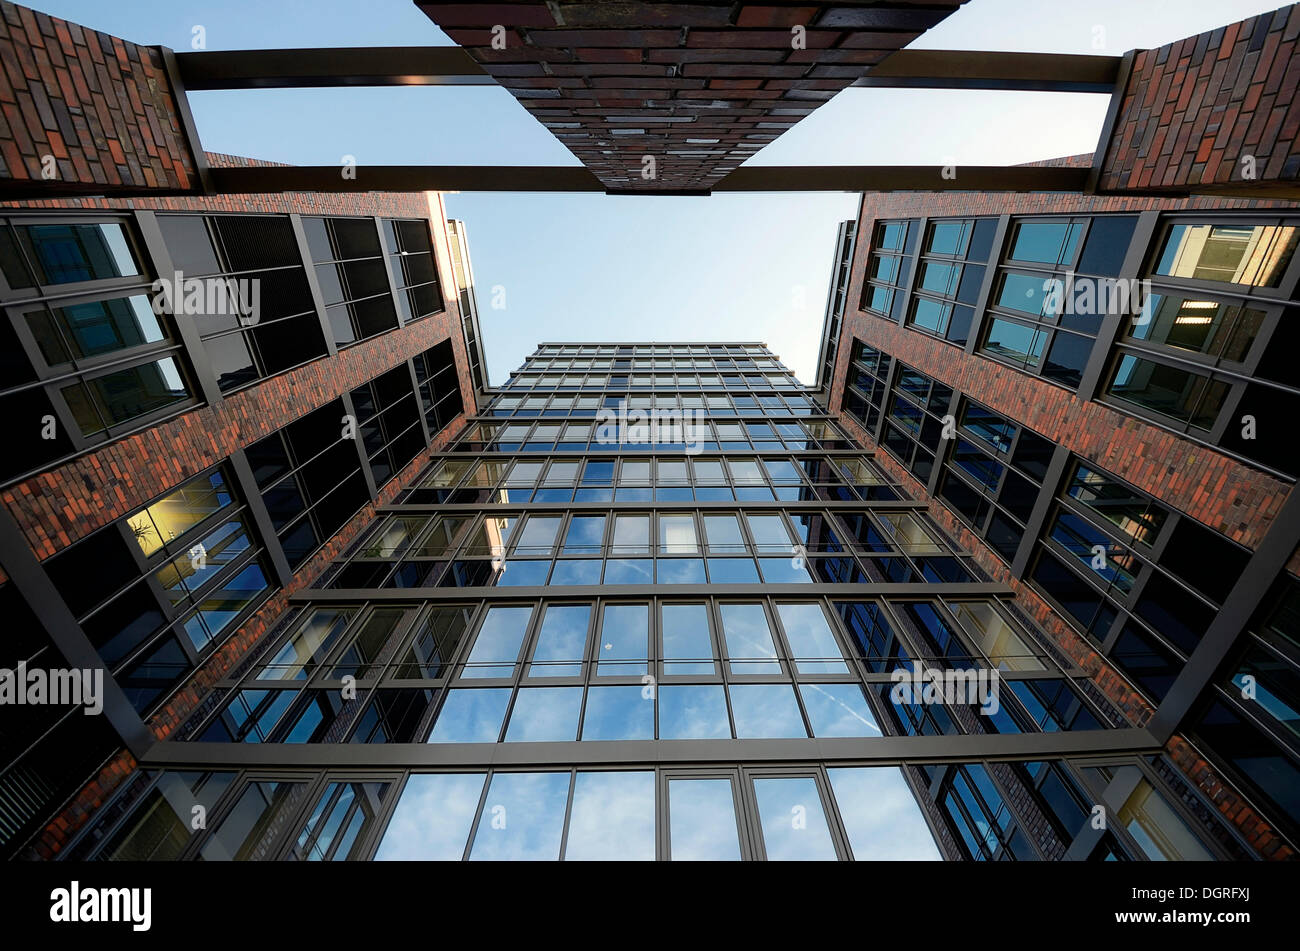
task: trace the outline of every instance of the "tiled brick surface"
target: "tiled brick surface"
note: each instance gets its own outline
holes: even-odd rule
[[[615,2],[446,3],[422,0],[417,4],[610,188],[650,190],[707,189],[791,125],[959,7],[964,0],[874,4]],[[802,27],[801,48],[794,48],[794,27]],[[647,155],[654,159],[653,177],[645,177]]]
[[[1292,5],[1136,55],[1097,184],[1101,191],[1147,190],[1196,191],[1246,194],[1295,193],[1300,184],[1300,53],[1295,46],[1300,35],[1300,3]],[[1242,162],[1245,155],[1253,156],[1253,171]]]
[[[1246,546],[1255,548],[1279,511],[1291,485],[1221,453],[1030,376],[860,310],[864,274],[871,251],[870,236],[857,243],[830,397],[832,407],[840,408],[852,339],[856,338],[889,353],[1033,429]],[[859,216],[858,235],[872,236],[876,219],[991,214],[1055,214],[1208,208],[1300,207],[1297,202],[1200,197],[1172,199],[1122,196],[1093,196],[1053,193],[950,193],[902,192],[864,194]]]
[[[92,188],[96,193],[193,191],[197,186],[196,163],[185,135],[160,52],[23,7],[0,0],[0,108],[5,120],[0,125],[0,189],[5,179],[39,182],[51,191]],[[52,156],[57,174],[49,179],[43,173],[45,156]]]

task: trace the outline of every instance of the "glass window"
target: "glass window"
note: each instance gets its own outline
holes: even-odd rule
[[[1168,230],[1155,270],[1157,274],[1180,278],[1257,286],[1274,287],[1278,285],[1295,250],[1300,228],[1265,225],[1216,224],[1173,224]]]
[[[511,687],[495,688],[460,688],[450,690],[428,742],[433,743],[494,743],[498,740],[511,694]]]
[[[562,519],[558,516],[529,515],[515,543],[515,553],[520,554],[549,554],[553,548]]]
[[[870,767],[866,768],[831,768],[827,770],[840,816],[843,822],[855,860],[916,860],[939,861],[941,857],[918,804],[898,767]]]
[[[597,674],[601,676],[641,676],[647,674],[648,640],[648,604],[618,605],[606,604],[603,609],[603,616],[598,649],[598,661]]]
[[[732,603],[719,606],[723,629],[732,672],[738,674],[780,674],[781,668],[766,614],[761,604],[754,603],[748,604]]]
[[[636,685],[594,686],[589,688],[582,728],[582,740],[650,740],[654,738],[654,687]]]
[[[289,638],[258,675],[257,680],[305,680],[316,666],[323,660],[356,613],[355,608],[325,608],[319,607],[314,609],[302,624]]]
[[[650,554],[650,517],[646,515],[616,515],[615,520],[611,554],[617,555],[638,554]]]
[[[505,738],[506,742],[572,741],[576,740],[583,693],[583,687],[523,687],[518,691]]]
[[[1182,368],[1167,365],[1130,354],[1123,354],[1116,363],[1106,390],[1107,395],[1204,430],[1211,429],[1228,395],[1228,384]]]
[[[1151,294],[1145,312],[1130,318],[1127,336],[1176,349],[1219,357],[1232,362],[1244,361],[1266,318],[1262,310],[1213,300],[1193,299],[1177,295]]]
[[[671,858],[676,861],[689,860],[737,861],[741,858],[739,838],[731,779],[671,779],[668,784]]]
[[[469,856],[470,860],[558,860],[570,782],[569,772],[533,772],[529,773],[495,773],[490,783]]]
[[[754,785],[767,860],[835,860],[836,854],[815,780],[811,777],[778,777],[774,778],[755,778]]]
[[[1042,329],[995,318],[990,321],[990,327],[985,336],[985,343],[980,347],[982,351],[1016,364],[1029,367],[1036,367],[1042,355],[1046,340],[1046,334]]]
[[[182,537],[193,527],[233,501],[233,497],[220,471],[192,479],[151,505],[129,518],[128,524],[144,555],[150,556],[164,545]]]
[[[1149,859],[1159,861],[1213,860],[1215,856],[1200,843],[1195,835],[1165,798],[1147,781],[1143,778],[1118,813],[1118,817]]]
[[[578,676],[581,672],[581,663],[585,653],[591,604],[571,605],[548,605],[545,610],[531,664],[528,670],[529,677],[565,676]]]
[[[659,703],[659,739],[731,739],[732,735],[723,685],[688,685],[666,684],[658,687]]]
[[[798,688],[812,726],[813,735],[817,737],[863,737],[883,735],[870,711],[861,686],[853,683],[801,683]]]
[[[746,546],[735,515],[731,514],[704,515],[705,530],[710,552],[715,553],[736,553],[746,551]]]
[[[569,860],[589,860],[647,861],[655,859],[655,776],[652,771],[634,772],[578,772],[575,781],[564,859]]]
[[[685,604],[664,604],[661,610],[663,656],[663,674],[668,675],[714,673],[713,651],[709,628],[707,605],[702,603]]]
[[[800,673],[848,673],[848,668],[842,659],[843,655],[820,605],[815,603],[777,603],[777,610],[797,667]]]
[[[758,552],[794,552],[791,538],[780,515],[759,515],[748,513],[746,518]]]
[[[118,370],[61,388],[61,392],[83,435],[90,436],[116,425],[188,400],[190,395],[179,366],[173,357]]]
[[[484,785],[485,774],[414,774],[408,780],[375,855],[377,861],[395,860],[456,861],[462,858]]]
[[[672,515],[660,514],[659,519],[660,530],[659,539],[659,549],[661,554],[698,554],[694,517],[690,515]]]
[[[274,858],[277,844],[287,834],[288,824],[279,821],[282,811],[295,808],[297,795],[306,785],[300,782],[251,782],[246,787],[231,810],[211,834],[199,851],[203,861],[242,861]]]
[[[14,226],[18,239],[27,253],[28,259],[35,267],[39,284],[58,284],[134,276],[141,273],[129,243],[124,224],[110,223],[34,224]],[[27,286],[24,279],[15,286]]]
[[[729,690],[737,738],[806,738],[807,734],[792,685],[785,683],[769,684],[730,684]]]
[[[507,606],[495,605],[490,607],[482,623],[462,675],[466,677],[499,677],[510,676],[515,662],[518,657],[533,609],[528,606]]]

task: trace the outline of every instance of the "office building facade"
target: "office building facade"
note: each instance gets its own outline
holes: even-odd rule
[[[821,381],[848,430],[879,450],[877,459],[993,577],[1011,586],[1023,608],[1163,749],[1153,768],[1187,787],[1178,808],[1227,820],[1262,856],[1291,855],[1300,813],[1295,717],[1299,521],[1293,492],[1297,457],[1288,435],[1300,395],[1294,363],[1300,217],[1295,202],[1074,196],[1070,195],[864,195],[834,370]]]
[[[5,854],[56,854],[66,837],[138,770],[138,755],[177,727],[208,692],[209,680],[241,658],[285,610],[288,593],[307,583],[424,461],[429,448],[447,442],[477,398],[470,367],[483,363],[471,322],[462,320],[460,301],[473,291],[458,285],[439,194],[374,194],[354,196],[268,195],[240,199],[65,199],[9,204],[0,209],[4,371],[0,406],[12,429],[0,488],[4,611],[12,631],[0,667],[6,671],[0,845]],[[70,695],[73,671],[100,670],[101,686],[87,679]],[[209,154],[213,167],[247,161]]]

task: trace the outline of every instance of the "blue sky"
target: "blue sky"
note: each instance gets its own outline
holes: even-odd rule
[[[541,340],[764,340],[804,381],[812,383],[837,223],[856,214],[857,196],[837,193],[722,195],[699,199],[486,193],[448,195],[448,212],[467,223],[491,381],[501,382]],[[577,165],[576,159],[501,88],[489,87],[201,92],[190,96],[201,139],[206,149],[299,164],[334,164],[350,153],[361,164]],[[750,160],[754,164],[1010,164],[1094,150],[1105,110],[1106,96],[849,88]],[[408,0],[123,0],[40,0],[38,9],[140,43],[189,50],[195,26],[203,26],[207,49],[450,44],[449,40]],[[914,47],[1118,54],[1130,49],[1156,46],[1279,7],[1277,0],[1096,0],[1078,4],[1049,0],[975,0],[915,42]],[[504,310],[490,307],[493,287],[504,289]]]

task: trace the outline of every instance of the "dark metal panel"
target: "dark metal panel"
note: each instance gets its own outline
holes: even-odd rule
[[[1300,542],[1300,493],[1292,489],[1272,526],[1247,564],[1240,577],[1149,723],[1150,729],[1163,744],[1181,727],[1183,719],[1211,682],[1217,670],[1234,646]]]
[[[213,168],[211,174],[215,192],[225,194],[297,191],[338,192],[388,191],[395,192],[424,191],[545,191],[602,192],[606,189],[589,170],[580,166],[362,166],[357,166],[355,177],[344,179],[342,166],[284,166]]]
[[[190,90],[307,87],[445,85],[496,85],[496,81],[462,48],[455,46],[440,47],[381,47],[247,50],[185,52],[173,54],[180,80]]]
[[[704,764],[715,766],[744,763],[815,762],[939,762],[995,758],[1017,759],[1078,754],[1157,752],[1155,738],[1145,729],[1126,729],[1039,734],[999,734],[875,737],[867,739],[633,740],[629,741],[432,744],[258,744],[163,742],[153,745],[142,766],[175,767],[197,763],[208,769],[228,766],[271,767],[435,768],[440,767],[562,766],[597,764]]]
[[[154,733],[146,726],[79,625],[54,584],[41,566],[9,511],[0,505],[0,561],[12,584],[17,587],[51,641],[71,667],[86,670],[103,669],[103,714],[132,755],[139,759],[155,741]]]
[[[1112,93],[1122,61],[1120,56],[959,50],[922,50],[904,49],[893,53],[855,82],[854,86],[873,87],[930,88]]]
[[[1035,166],[960,166],[956,178],[945,178],[942,173],[943,166],[898,166],[743,166],[732,172],[713,187],[713,192],[736,191],[885,191],[908,190],[931,191],[1008,191],[1012,192],[1051,191],[1077,192],[1082,190],[1087,176],[1087,168]]]

